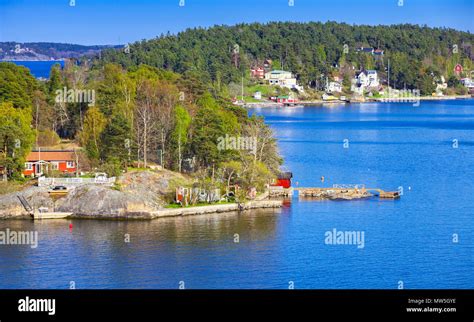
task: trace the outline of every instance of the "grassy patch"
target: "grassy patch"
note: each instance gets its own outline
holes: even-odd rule
[[[78,177],[83,178],[95,178],[95,174],[91,173],[86,173],[88,174],[81,175]]]
[[[9,182],[0,181],[0,195],[11,193],[11,192],[15,192],[21,190],[22,186],[23,185],[19,183],[14,181],[7,181]]]
[[[245,92],[249,95],[253,96],[255,92],[259,91],[262,95],[262,98],[267,98],[267,97],[276,95],[276,91],[274,86],[257,84],[252,86],[246,87]]]
[[[127,167],[127,171],[130,172],[139,172],[148,171],[153,172],[153,170],[149,168],[139,167],[141,168]]]
[[[264,100],[258,100],[252,97],[246,96],[244,96],[244,101],[247,103],[261,103],[266,101]]]

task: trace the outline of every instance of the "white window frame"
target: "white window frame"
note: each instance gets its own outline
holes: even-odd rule
[[[25,170],[32,171],[33,169],[33,163],[29,162],[26,162],[25,165]]]
[[[59,162],[51,162],[51,170],[59,170]]]
[[[73,161],[66,161],[66,168],[70,169],[75,168],[75,162]]]

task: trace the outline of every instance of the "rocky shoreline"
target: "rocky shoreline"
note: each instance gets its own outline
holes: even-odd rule
[[[180,208],[165,208],[155,211],[146,211],[142,210],[132,211],[126,211],[122,213],[97,216],[93,215],[75,214],[69,218],[88,219],[109,219],[132,220],[148,220],[166,217],[187,216],[195,215],[212,214],[246,211],[256,209],[281,208],[282,204],[281,200],[262,200],[260,201],[251,201],[240,205],[236,203],[228,204],[212,204],[204,206],[199,206]]]
[[[169,203],[166,201],[177,182],[189,183],[189,179],[170,171],[143,171],[129,173],[120,178],[120,189],[90,184],[85,184],[75,187],[64,197],[57,199],[50,196],[46,187],[31,186],[21,191],[0,195],[0,219],[16,219],[31,218],[21,204],[17,196],[19,194],[23,195],[33,208],[47,207],[49,211],[66,212],[73,212],[72,218],[109,219],[150,219],[173,216],[181,216],[228,212],[261,208],[280,208],[283,202],[275,200],[261,200],[251,201],[240,205],[236,204],[213,204],[202,206],[179,208],[164,208]]]

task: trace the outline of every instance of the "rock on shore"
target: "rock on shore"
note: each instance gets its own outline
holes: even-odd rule
[[[36,208],[43,207],[51,208],[54,207],[54,201],[49,197],[48,188],[31,186],[20,192],[11,193],[4,195],[0,195],[0,218],[8,218],[17,217],[28,216],[28,214],[21,204],[16,194],[20,194],[25,197],[32,207]]]
[[[23,195],[33,208],[46,207],[51,211],[72,212],[74,217],[87,218],[150,219],[169,216],[181,216],[199,214],[246,210],[260,208],[281,208],[282,201],[258,200],[239,205],[235,204],[223,204],[173,209],[163,208],[166,203],[166,196],[173,192],[174,188],[178,185],[191,185],[191,180],[179,174],[169,171],[133,171],[123,175],[118,182],[118,186],[114,188],[99,185],[85,184],[72,188],[66,196],[58,199],[51,198],[46,187],[39,187],[33,186],[21,191],[0,196],[0,219],[28,217],[27,213],[16,196],[19,194]]]
[[[51,211],[71,212],[78,217],[110,218],[117,217],[127,217],[128,213],[152,212],[163,208],[165,202],[165,196],[173,191],[175,185],[180,182],[185,183],[189,180],[180,174],[165,170],[156,172],[148,171],[134,171],[124,174],[118,181],[119,189],[96,185],[81,185],[71,189],[66,197],[55,200],[49,196],[47,187],[30,187],[22,191],[0,196],[0,218],[22,217],[28,215],[17,198],[17,194],[21,193],[34,208],[47,207]]]

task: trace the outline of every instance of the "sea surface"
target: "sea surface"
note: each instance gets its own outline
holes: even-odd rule
[[[293,184],[302,187],[321,186],[330,187],[334,184],[364,184],[368,187],[404,191],[400,200],[317,201],[299,200],[296,194],[283,209],[157,219],[152,221],[72,220],[31,221],[27,220],[0,220],[0,230],[38,231],[38,248],[22,245],[0,245],[0,288],[50,288],[66,289],[73,285],[78,289],[95,288],[200,289],[285,289],[292,285],[297,289],[433,289],[474,289],[474,100],[457,100],[451,101],[421,102],[418,108],[408,103],[376,103],[299,108],[263,108],[249,111],[264,116],[267,123],[274,129],[287,169],[294,173]],[[327,233],[334,232],[355,232],[364,237],[364,244],[328,244]]]
[[[44,78],[48,79],[50,75],[50,71],[52,66],[56,64],[58,64],[62,67],[64,67],[64,61],[61,60],[57,61],[52,60],[54,61],[11,61],[11,62],[21,66],[24,66],[28,68],[33,76],[37,78]]]

